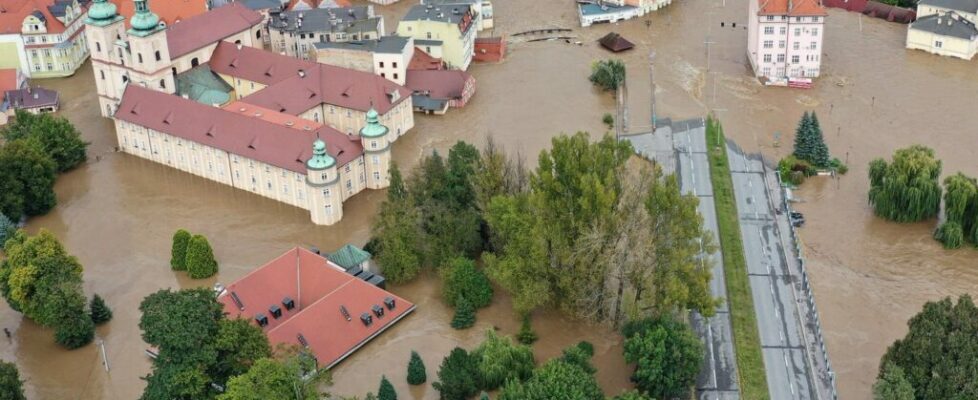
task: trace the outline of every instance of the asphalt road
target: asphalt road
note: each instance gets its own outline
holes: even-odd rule
[[[806,342],[803,337],[805,328],[800,317],[799,303],[795,288],[798,278],[788,267],[783,244],[777,228],[777,218],[784,218],[774,212],[775,203],[768,197],[768,186],[761,160],[747,157],[736,149],[728,146],[728,151],[737,206],[740,216],[740,224],[749,277],[759,330],[766,373],[771,399],[815,399],[819,398],[812,384],[816,382],[812,364],[805,349]]]

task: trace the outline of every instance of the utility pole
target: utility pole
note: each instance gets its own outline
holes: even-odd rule
[[[709,36],[708,35],[704,43],[706,45],[707,61],[706,67],[707,71],[710,71],[710,55],[711,45],[717,43],[713,41],[711,41]]]
[[[654,50],[650,52],[649,59],[650,84],[651,96],[650,106],[651,116],[652,132],[654,135],[656,128],[656,119],[657,121],[655,106],[655,94],[654,71],[654,60],[656,54]]]
[[[718,72],[714,71],[710,73],[713,75],[713,103],[714,107],[716,107],[717,99],[717,76]]]

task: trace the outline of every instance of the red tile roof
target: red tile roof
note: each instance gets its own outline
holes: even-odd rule
[[[824,7],[820,4],[819,0],[756,0],[760,6],[758,15],[777,15],[800,16],[826,16],[827,13]]]
[[[366,112],[372,105],[381,115],[410,96],[410,90],[371,73],[305,61],[245,46],[239,48],[231,43],[223,42],[218,45],[209,63],[212,70],[218,73],[255,81],[270,86],[242,99],[243,102],[290,114],[297,115],[323,103]],[[390,93],[398,92],[398,98],[392,101]]]
[[[327,143],[327,150],[337,161],[338,165],[344,165],[364,154],[360,141],[328,127],[321,127],[314,131],[297,130],[286,126],[195,102],[191,100],[131,84],[127,86],[115,118],[195,142],[302,174],[306,173],[305,161],[311,157],[312,144],[318,136]]]
[[[55,0],[0,0],[0,34],[20,34],[22,30],[22,25],[25,18],[29,15],[35,12],[39,12],[43,17],[46,22],[47,33],[52,34],[62,33],[66,29],[65,25],[50,12],[49,7],[55,5]]]
[[[18,82],[18,70],[13,68],[9,69],[0,69],[0,94],[1,94],[9,90],[15,90],[20,88],[20,82]]]
[[[172,25],[182,20],[207,12],[207,0],[150,0],[148,4],[151,11],[158,15],[167,25]],[[135,14],[134,2],[131,0],[111,0],[117,7],[118,13],[126,18],[126,25],[128,28],[130,19]]]
[[[199,15],[185,19],[170,25],[166,31],[170,57],[175,58],[214,43],[262,23],[263,19],[261,14],[235,2]]]
[[[279,344],[300,345],[299,334],[303,337],[321,366],[329,368],[411,312],[415,306],[406,300],[348,274],[325,258],[302,248],[294,248],[228,286],[225,293],[219,298],[230,318],[242,317],[254,322],[255,315],[262,312],[268,319],[268,325],[263,329],[273,345]],[[286,296],[295,300],[295,308],[287,311],[281,303]],[[360,315],[365,312],[371,314],[373,321],[368,327],[360,321]],[[282,310],[282,317],[273,318],[268,309],[275,304]],[[376,304],[384,309],[383,317],[374,316],[370,308]],[[383,301],[388,296],[395,300],[394,310],[387,309]],[[349,322],[340,311],[341,306],[345,307],[351,319]],[[232,298],[232,292],[244,306],[242,311]]]
[[[407,87],[415,93],[427,93],[430,98],[437,99],[461,99],[467,82],[471,79],[473,79],[471,75],[463,71],[457,70],[407,70],[406,83]]]
[[[426,52],[416,47],[412,58],[409,63],[408,70],[432,70],[443,69],[442,59],[431,56]]]
[[[319,123],[292,115],[286,114],[238,101],[235,101],[222,107],[225,110],[244,116],[256,118],[268,122],[298,130],[311,131],[316,131],[324,126]]]

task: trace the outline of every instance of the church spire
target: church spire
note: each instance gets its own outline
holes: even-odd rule
[[[135,12],[130,21],[131,28],[129,32],[130,34],[138,36],[146,36],[162,29],[159,17],[149,9],[148,0],[134,0]]]
[[[87,12],[86,24],[105,25],[113,22],[121,18],[118,14],[116,5],[106,0],[95,0]]]

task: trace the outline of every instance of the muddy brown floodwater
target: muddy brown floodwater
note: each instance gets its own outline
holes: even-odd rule
[[[595,91],[586,79],[591,61],[609,56],[594,41],[613,29],[638,45],[620,56],[627,63],[631,131],[645,130],[650,116],[648,54],[654,48],[659,116],[692,117],[716,108],[729,136],[749,151],[761,151],[773,159],[790,152],[793,127],[804,110],[817,110],[832,153],[850,163],[851,172],[840,180],[814,179],[798,192],[809,223],[800,230],[832,363],[838,375],[841,399],[868,399],[879,359],[888,344],[906,332],[905,322],[926,301],[963,293],[978,295],[978,253],[970,249],[944,251],[930,237],[934,222],[901,226],[876,219],[866,203],[868,161],[910,144],[925,143],[935,148],[947,172],[977,174],[975,137],[978,133],[978,63],[947,59],[903,49],[906,26],[863,18],[833,9],[827,21],[822,77],[812,91],[764,87],[748,76],[746,64],[746,0],[678,1],[647,19],[579,29],[573,2],[566,0],[494,0],[497,32],[507,34],[544,27],[571,28],[583,47],[558,41],[526,43],[513,36],[507,61],[494,65],[475,65],[469,70],[478,80],[478,92],[466,108],[441,117],[417,116],[415,129],[395,145],[394,159],[405,168],[413,167],[422,153],[449,148],[457,139],[479,143],[489,134],[511,152],[520,151],[532,162],[553,135],[578,131],[602,132],[601,115],[614,109],[612,97]],[[56,347],[50,334],[3,305],[0,309],[0,324],[15,332],[12,341],[0,340],[0,358],[16,360],[31,399],[136,399],[149,367],[138,332],[138,304],[144,296],[161,288],[209,286],[216,281],[230,282],[294,245],[311,245],[330,250],[348,242],[363,244],[383,192],[367,191],[346,202],[343,222],[327,228],[311,225],[306,212],[113,151],[116,144],[110,121],[98,117],[91,69],[86,66],[71,78],[39,82],[62,93],[62,114],[72,120],[91,144],[89,163],[57,179],[58,207],[48,215],[30,220],[28,230],[50,229],[85,266],[85,292],[102,294],[114,308],[115,320],[98,329],[98,338],[104,340],[111,372],[104,372],[95,344],[70,352]],[[418,311],[334,369],[334,393],[354,395],[376,390],[380,374],[390,377],[400,393],[428,399],[438,397],[432,387],[406,388],[403,374],[410,349],[420,350],[432,379],[440,359],[456,344],[472,348],[491,325],[510,335],[518,329],[505,294],[499,292],[492,307],[480,311],[477,327],[460,333],[447,327],[451,314],[438,299],[438,280],[428,277],[391,290],[419,304]],[[595,343],[599,382],[609,395],[629,386],[619,338],[608,329],[584,325],[545,311],[535,316],[534,325],[542,339],[534,346],[538,361],[558,355],[561,348],[582,339]],[[170,236],[178,227],[208,235],[222,268],[216,279],[193,282],[168,270]],[[413,1],[404,0],[393,6],[376,8],[387,17],[388,31]],[[714,41],[708,72],[705,40]],[[774,133],[781,132],[779,148]]]

